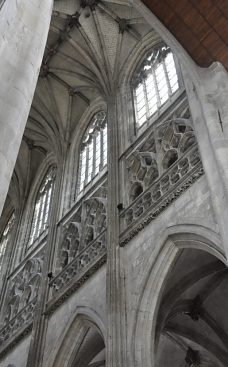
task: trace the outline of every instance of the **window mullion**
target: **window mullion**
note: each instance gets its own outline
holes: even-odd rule
[[[36,234],[35,238],[38,238],[41,231],[43,218],[43,209],[45,196],[43,193],[41,199],[41,204],[39,210],[39,216],[37,228]]]
[[[138,105],[137,101],[136,90],[134,90],[134,99],[136,108],[135,109],[136,115],[136,119],[137,123],[139,120],[139,116],[138,111],[139,113],[138,109]]]
[[[79,163],[78,176],[79,177],[77,187],[77,194],[81,191],[82,183],[82,172],[83,158],[84,149],[85,149],[84,147],[80,154],[80,159]],[[75,198],[76,200],[76,195]]]
[[[0,266],[2,265],[3,259],[3,258],[5,251],[8,241],[8,237],[4,237],[6,238],[3,238],[0,244]]]
[[[95,175],[95,171],[96,161],[96,147],[97,135],[97,131],[95,130],[93,134],[93,154],[92,161],[93,159],[92,168],[92,179]]]
[[[46,211],[47,199],[48,195],[48,191],[45,190],[45,192],[43,198],[43,210],[41,214],[41,218],[40,229],[39,234],[42,233],[45,228],[45,223]]]
[[[104,167],[107,163],[107,148],[108,150],[107,146],[108,142],[107,141],[107,133],[108,135],[107,128],[107,122],[104,127],[103,132],[105,132],[104,135],[105,139],[104,137],[104,142],[103,151],[104,149],[103,158],[103,165]]]
[[[99,132],[100,134],[100,158],[101,156],[100,161],[100,168],[101,170],[104,166],[104,131],[103,127],[102,127]]]
[[[83,185],[83,189],[84,188],[88,181],[88,173],[89,157],[89,145],[87,145],[86,148],[86,158],[85,173],[85,180]]]
[[[49,199],[51,188],[51,186],[49,186],[46,190],[45,194],[45,198],[44,209],[42,221],[42,229],[45,229],[46,228],[47,220],[47,215],[49,204]],[[48,184],[51,185],[51,183]]]
[[[100,172],[104,165],[105,157],[104,158],[105,144],[104,131],[103,127],[105,116],[104,112],[98,112],[92,119],[83,137],[83,141],[80,152],[80,156],[77,185],[77,192],[81,192],[89,182],[91,182],[96,175]]]
[[[14,223],[15,216],[13,211],[13,213],[8,221],[0,238],[0,267],[1,267],[6,250],[7,247],[10,239],[11,237],[12,230]]]
[[[45,222],[46,226],[48,225],[48,221],[50,206],[52,193],[53,181],[50,188],[49,187],[47,202],[47,206],[45,216]]]
[[[143,88],[144,98],[146,110],[146,116],[148,120],[150,116],[149,108],[149,104],[146,85],[146,81],[147,80],[143,79]]]
[[[40,202],[39,200],[35,206],[35,208],[32,221],[32,225],[30,235],[30,246],[33,242],[35,237],[36,237],[36,233],[37,229],[39,216],[38,209],[38,205]],[[40,198],[39,199],[40,201]]]
[[[172,92],[169,78],[167,69],[164,59],[162,60],[163,70],[164,68],[165,77],[168,88],[169,100],[172,94]]]
[[[179,88],[180,88],[184,87],[184,83],[183,78],[181,71],[180,66],[178,62],[178,60],[175,54],[172,54],[174,62],[175,70],[177,75],[178,85],[179,83]]]
[[[157,107],[159,110],[160,105],[161,107],[161,102],[159,92],[157,80],[155,72],[155,70],[152,66],[152,72],[154,83],[156,93],[157,101]]]

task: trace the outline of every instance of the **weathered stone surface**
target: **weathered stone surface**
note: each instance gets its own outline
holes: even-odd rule
[[[0,168],[4,178],[8,163],[5,158],[9,151],[10,166],[14,169],[8,197],[0,223],[0,236],[13,211],[15,216],[15,228],[9,241],[1,274],[3,287],[0,293],[0,367],[77,367],[166,367],[196,364],[208,367],[228,367],[227,337],[228,333],[227,308],[227,203],[227,74],[219,63],[206,70],[199,70],[176,40],[142,4],[139,0],[117,0],[89,1],[55,0],[50,30],[40,74],[17,162],[14,167],[14,157],[23,132],[22,124],[31,99],[50,17],[51,1],[44,1],[7,0],[2,8],[5,12],[0,24],[6,22],[6,27],[3,31],[3,49],[2,70],[6,70],[2,83],[4,88],[9,87],[5,96],[0,94],[3,122],[0,126]],[[144,98],[148,98],[146,120],[139,126],[135,114],[136,90],[133,81],[134,72],[140,85],[150,72],[160,74],[156,68],[166,60],[158,55],[162,39],[175,54],[178,88],[173,92],[167,74],[159,84],[159,75],[153,79],[159,103],[151,116],[149,100],[153,99],[153,92],[144,85]],[[34,208],[40,193],[42,181],[51,166],[57,167],[52,199],[41,200],[34,217]],[[103,125],[96,124],[96,116],[100,113],[107,115],[108,137],[107,167],[104,157],[106,150]],[[40,229],[44,218],[47,225],[39,231],[32,247],[25,247],[33,225]],[[79,177],[86,177],[84,185],[79,186]],[[176,58],[182,63],[183,79]],[[13,88],[12,99],[7,96]],[[167,93],[163,104],[162,93]],[[5,55],[11,62],[6,65]],[[12,32],[16,26],[20,32]],[[87,159],[81,159],[83,151]],[[162,71],[168,73],[167,65]],[[139,69],[143,63],[143,74]]]
[[[1,213],[18,153],[21,141],[35,89],[49,27],[52,7],[52,0],[42,0],[38,2],[34,1],[6,1],[1,9],[0,24],[1,41],[0,56],[0,68],[2,72],[1,78],[0,101],[0,125],[1,129],[0,144],[0,170],[1,174],[0,195],[0,213]]]

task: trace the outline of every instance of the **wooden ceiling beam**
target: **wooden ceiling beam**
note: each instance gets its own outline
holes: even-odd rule
[[[226,0],[180,0],[142,0],[143,2],[152,12],[166,27],[175,37],[199,66],[204,67],[208,67],[212,62],[217,61],[221,62],[226,68],[228,71],[228,4]]]

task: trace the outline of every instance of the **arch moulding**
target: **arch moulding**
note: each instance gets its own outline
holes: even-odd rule
[[[104,340],[104,344],[106,345],[106,330],[105,325],[98,313],[89,307],[83,306],[78,306],[74,314],[66,326],[65,332],[58,339],[55,347],[51,353],[47,363],[47,367],[71,367],[72,360],[79,350],[89,324],[95,327]]]
[[[153,251],[145,266],[145,275],[140,288],[141,290],[136,313],[135,322],[132,334],[131,349],[133,358],[132,363],[135,367],[146,367],[150,366],[155,367],[155,331],[158,312],[163,292],[167,282],[168,275],[174,264],[180,251],[185,248],[205,251],[216,257],[227,266],[227,261],[224,254],[221,249],[221,241],[219,235],[211,229],[198,225],[184,224],[169,227],[161,238],[158,255],[156,257]]]

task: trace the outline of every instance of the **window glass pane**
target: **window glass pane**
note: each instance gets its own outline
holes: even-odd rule
[[[143,85],[141,83],[138,88],[137,87],[135,96],[136,102],[136,112],[137,116],[138,124],[143,124],[143,123],[146,119],[146,98]]]
[[[165,63],[167,70],[169,80],[172,93],[173,93],[179,88],[178,79],[176,71],[176,69],[172,53],[169,53],[166,58],[165,61]]]
[[[168,87],[166,79],[165,74],[164,68],[162,64],[159,64],[157,68],[155,69],[155,73],[157,82],[159,95],[161,103],[162,104],[167,100],[169,96],[168,93]]]
[[[138,118],[138,125],[141,126],[146,120],[146,111],[145,114]]]
[[[99,132],[96,138],[96,149],[95,166],[95,173],[96,175],[99,171],[100,167],[101,154],[100,156],[101,144],[100,145],[101,137],[101,133]]]
[[[44,219],[44,222],[45,228],[48,220],[48,216],[50,205],[51,194],[52,190],[52,186],[50,186],[50,187],[47,194],[46,202]]]
[[[104,167],[107,163],[107,124],[106,124],[103,131],[103,165]]]
[[[148,102],[148,106],[150,114],[151,115],[156,112],[158,107],[157,106],[158,102],[157,100],[156,87],[154,81],[153,75],[151,75],[147,78],[146,82],[147,98]]]
[[[177,73],[173,55],[168,46],[161,42],[160,44],[155,46],[145,57],[140,66],[136,69],[132,84],[134,87],[134,98],[135,114],[138,126],[140,126],[164,104],[169,99],[171,94],[178,90],[179,86]]]
[[[157,97],[155,96],[149,100],[148,101],[149,108],[150,114],[150,115],[154,114],[157,110],[158,109],[157,106]]]
[[[80,156],[80,165],[78,181],[78,192],[82,191],[83,189],[102,168],[106,164],[107,160],[107,136],[106,115],[102,110],[93,117],[83,137],[82,146]],[[102,154],[100,153],[102,149]]]
[[[47,226],[48,221],[48,217],[50,209],[50,204],[53,185],[55,178],[55,169],[53,166],[48,172],[43,181],[40,187],[35,204],[32,221],[30,229],[29,239],[28,243],[28,247],[31,247],[36,239],[40,236]]]
[[[145,104],[142,109],[139,111],[138,112],[138,118],[140,119],[144,116],[146,115],[146,109]]]
[[[15,217],[14,213],[13,213],[8,221],[4,230],[1,237],[0,242],[0,266],[2,265],[3,259],[7,246],[9,242],[12,231],[15,221]]]
[[[139,102],[137,104],[137,110],[139,111],[143,108],[145,108],[145,102],[144,98]]]
[[[135,93],[136,91],[136,97],[139,97],[142,93],[143,95],[143,84],[141,84],[136,88]]]
[[[81,153],[81,164],[80,181],[80,188],[79,186],[80,191],[83,189],[85,182],[86,164],[86,149],[82,149],[84,150]]]
[[[88,162],[88,167],[87,182],[90,182],[91,180],[92,173],[93,161],[93,138],[89,145],[89,151],[88,149],[89,153]]]
[[[44,228],[43,229],[44,212],[45,201],[47,193],[46,191],[43,196],[42,194],[41,203],[39,217],[38,227],[37,232],[38,236],[39,236],[41,232],[42,232]]]

